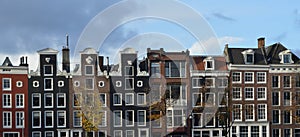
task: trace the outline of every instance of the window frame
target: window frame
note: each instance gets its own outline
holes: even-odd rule
[[[232,98],[233,96],[232,100],[242,100],[243,95],[242,94],[241,89],[242,91],[241,87],[233,87],[232,90]],[[239,95],[239,98],[234,97],[237,95]],[[240,90],[235,90],[235,89],[239,89]]]
[[[146,126],[146,122],[147,124],[146,119],[147,115],[146,114],[146,110],[138,110],[137,113],[137,122],[138,124],[136,125],[141,126]],[[140,112],[144,113],[143,114],[143,118],[142,116],[143,120],[144,121],[140,121],[140,115],[141,117]]]
[[[125,110],[125,123],[126,127],[133,127],[135,123],[134,117],[135,119],[134,110]],[[130,124],[128,117],[128,112],[131,112],[132,114],[131,118],[132,120]]]
[[[53,65],[43,65],[43,72],[44,76],[53,76],[54,70],[53,69]],[[46,67],[50,67],[51,71],[48,75],[48,73],[46,73]]]
[[[32,128],[41,128],[41,123],[42,125],[41,120],[41,111],[32,111]],[[34,117],[35,117],[34,113],[37,113],[38,114],[39,122],[38,120],[39,124],[38,126],[34,126],[34,121],[35,123],[34,119],[35,121]]]
[[[125,105],[127,106],[134,105],[134,101],[135,103],[134,98],[134,93],[125,93]],[[131,96],[131,102],[128,102],[127,98],[128,100],[128,98],[126,97]]]
[[[44,91],[53,91],[53,78],[44,78]],[[50,86],[52,87],[48,88],[47,87],[47,80],[50,80],[51,84],[50,82],[51,85]]]
[[[2,78],[2,90],[5,91],[11,91],[12,89],[12,78]],[[6,80],[8,80],[8,85],[6,84]],[[5,87],[8,86],[10,87]]]
[[[146,105],[146,101],[147,103],[146,98],[146,93],[139,93],[135,94],[137,95],[137,105]],[[138,97],[143,97],[141,98]],[[140,96],[141,95],[143,96]],[[141,99],[143,100],[140,100]]]
[[[66,123],[67,116],[66,115],[66,111],[62,110],[58,110],[57,113],[57,127],[60,128],[66,127],[67,124]],[[60,125],[59,120],[60,122],[60,117],[59,113],[63,113],[64,118],[63,116],[64,120],[64,125]]]
[[[241,83],[242,82],[242,72],[232,72],[232,83]],[[235,79],[239,79],[239,81],[237,81]],[[235,74],[238,74],[238,75],[235,75]],[[240,75],[238,76],[238,75]]]
[[[51,93],[45,93],[44,96],[44,108],[53,108],[54,106],[54,102],[53,99],[54,101],[53,94]],[[49,94],[51,97],[51,104],[49,107],[47,104],[47,99],[46,99],[48,96]]]
[[[52,111],[44,111],[44,124],[45,128],[53,128],[54,126],[54,112]],[[50,118],[51,118],[51,125],[48,126],[47,123],[47,118]],[[51,116],[49,117],[47,115],[47,113],[51,114]]]
[[[57,104],[57,108],[65,108],[66,106],[66,94],[64,93],[57,93],[57,101],[56,99]],[[63,105],[61,105],[63,106],[59,105],[59,101],[61,98],[60,99],[61,94],[63,97]]]
[[[5,108],[12,108],[12,94],[2,94],[2,107]]]
[[[122,125],[122,111],[120,110],[117,110],[113,111],[113,127],[122,127],[123,123]],[[116,114],[117,113],[121,114],[120,115],[120,117],[117,117]],[[116,119],[117,121],[117,119],[121,120],[117,123]]]
[[[267,104],[257,104],[257,117],[258,121],[266,121],[268,116],[267,111],[268,107],[267,109]],[[260,106],[265,106],[263,108]],[[259,115],[261,114],[264,116]],[[263,117],[265,118],[260,118]]]
[[[122,104],[122,93],[113,93],[113,106],[121,106]],[[116,99],[119,98],[119,101],[116,102],[115,99]]]
[[[16,111],[15,114],[15,124],[16,128],[24,128],[25,126],[24,121],[25,123],[25,115],[24,111]]]
[[[244,88],[244,93],[246,94],[244,96],[245,96],[245,100],[254,100],[254,87],[246,87]],[[251,91],[246,89],[253,89]],[[252,97],[248,97],[248,95],[252,96]],[[250,94],[247,94],[247,93],[250,93]],[[251,94],[253,94],[251,95]]]
[[[107,107],[107,98],[106,93],[99,93],[99,99],[102,104],[102,107]],[[102,95],[104,95],[104,102],[101,96]]]
[[[266,81],[267,77],[266,72],[257,72],[257,83],[266,83],[267,79]],[[262,76],[264,80],[263,81],[259,80],[262,79]]]
[[[94,65],[85,65],[85,70],[84,74],[87,75],[94,75]],[[90,68],[92,72],[91,73],[87,73],[88,68],[87,70],[88,67],[92,67]]]
[[[257,87],[257,100],[266,100],[267,98],[267,88],[265,87]],[[264,96],[262,97],[260,97],[260,93],[264,94]],[[260,90],[260,89],[264,89],[265,90]]]
[[[254,83],[254,72],[244,72],[244,82],[245,84],[251,84]],[[251,79],[251,81],[248,81],[248,78],[250,78]],[[250,74],[249,76],[248,74]],[[250,75],[251,75],[251,76]]]
[[[125,66],[124,71],[125,71],[124,76],[133,76],[134,75],[134,67],[133,66]],[[126,70],[129,69],[129,70]],[[131,72],[130,71],[131,70]],[[131,73],[131,74],[130,74]]]
[[[82,115],[81,117],[82,113],[81,115],[82,112],[79,110],[73,110],[73,119],[72,117],[73,121],[73,127],[82,127]],[[78,126],[76,122],[77,120],[74,119],[79,119],[79,123],[80,122]]]
[[[3,111],[2,114],[2,124],[4,129],[8,128],[12,128],[12,121],[13,123],[12,118],[12,112],[10,111]],[[7,117],[4,116],[7,115]]]

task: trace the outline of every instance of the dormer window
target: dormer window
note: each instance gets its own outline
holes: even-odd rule
[[[280,63],[287,64],[289,64],[294,63],[292,59],[292,55],[290,50],[286,50],[281,52],[280,51],[279,56],[281,60]]]
[[[251,49],[247,50],[242,52],[242,53],[244,57],[244,60],[245,64],[253,64],[254,62],[254,51]]]
[[[214,70],[214,59],[211,57],[206,57],[208,58],[204,59],[205,65],[205,70]]]

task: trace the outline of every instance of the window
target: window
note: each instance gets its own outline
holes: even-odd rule
[[[213,60],[208,60],[205,62],[206,66],[205,64],[206,68],[204,69],[209,70],[213,70],[214,68]]]
[[[116,87],[121,87],[122,86],[122,82],[120,81],[116,81]]]
[[[280,110],[272,110],[272,123],[275,124],[280,124]]]
[[[52,131],[45,131],[45,137],[53,137],[54,136],[54,132]],[[61,136],[59,137],[63,137],[65,136]]]
[[[257,99],[260,100],[266,100],[267,96],[266,98],[267,95],[266,92],[266,88],[264,87],[258,87],[257,90]]]
[[[155,128],[161,128],[161,116],[163,116],[162,113],[162,111],[156,110],[152,110],[151,113],[151,117],[150,118],[151,122],[151,126]]]
[[[10,112],[4,111],[3,114],[3,128],[12,128],[12,113]]]
[[[248,137],[248,126],[240,126],[240,137]]]
[[[291,115],[291,111],[289,110],[284,110],[283,113],[283,123],[286,124],[290,124],[292,120],[291,117],[292,119]]]
[[[281,136],[280,133],[280,129],[272,129],[272,137],[280,137]]]
[[[205,93],[205,106],[213,106],[215,103],[215,93]]]
[[[246,54],[246,64],[253,64],[254,62],[254,55],[252,54]]]
[[[32,114],[32,128],[40,128],[41,126],[41,112],[39,111],[33,111]]]
[[[283,83],[284,82],[283,84],[284,88],[290,88],[291,86],[291,81],[290,76],[283,76],[283,81],[284,79]]]
[[[106,107],[106,94],[104,93],[100,93],[99,96],[101,104],[103,107]]]
[[[245,72],[245,83],[254,83],[254,72]]]
[[[267,112],[267,105],[265,104],[258,104],[257,107],[257,116],[258,120],[266,120]]]
[[[202,119],[202,113],[193,113],[193,119],[192,117],[193,122],[192,120],[193,123],[193,127],[201,127],[202,125],[202,121],[203,117]]]
[[[254,105],[252,104],[246,104],[245,107],[245,120],[247,121],[248,120],[252,120],[250,121],[254,120]]]
[[[259,126],[251,126],[251,137],[259,137],[259,133],[260,135],[259,130]]]
[[[44,74],[45,76],[49,76],[53,75],[53,66],[51,65],[44,65]]]
[[[24,94],[16,94],[16,108],[24,108]]]
[[[11,94],[3,94],[3,108],[11,108],[12,106],[12,101]]]
[[[233,100],[241,100],[242,96],[241,92],[241,88],[237,87],[233,87],[232,90],[232,96]]]
[[[160,78],[160,74],[161,76],[160,71],[160,63],[158,62],[152,62],[151,65],[151,77],[156,78]]]
[[[126,130],[126,137],[134,137],[134,130]]]
[[[134,79],[132,78],[126,78],[125,81],[125,90],[133,90],[134,88]]]
[[[172,127],[185,126],[185,122],[186,120],[185,116],[186,112],[185,114],[186,111],[182,109],[180,111],[180,109],[178,110],[167,110],[167,125],[168,127]]]
[[[220,78],[218,79],[219,83],[218,87],[222,88],[226,88],[228,85],[228,79],[226,78]]]
[[[39,93],[35,93],[33,94],[32,95],[32,108],[40,108],[41,104],[41,95]]]
[[[138,110],[137,114],[138,112],[138,125],[141,126],[145,126],[146,124],[146,110]]]
[[[79,93],[74,93],[73,96],[73,106],[76,107],[80,107],[81,105],[82,95]]]
[[[60,80],[59,82],[58,80],[58,87],[63,87],[64,85],[64,81]]]
[[[57,96],[57,106],[58,108],[62,108],[66,107],[66,97],[65,93],[58,93]]]
[[[116,111],[112,112],[115,114],[113,114],[114,120],[114,127],[121,127],[122,125],[122,111]]]
[[[267,137],[267,127],[266,126],[262,126],[262,137]]]
[[[241,72],[233,72],[232,75],[232,82],[235,83],[241,83]]]
[[[53,90],[53,79],[51,78],[45,78],[44,81],[44,90],[47,91]]]
[[[24,118],[25,120],[24,112],[18,111],[15,113],[15,116],[16,120],[15,118],[16,124],[16,128],[24,128]]]
[[[209,127],[214,127],[215,125],[215,121],[214,114],[210,113],[206,113],[205,116],[205,120],[204,124],[207,124],[204,126]]]
[[[196,107],[201,107],[202,105],[202,94],[200,93],[193,93],[193,106]]]
[[[101,122],[99,124],[100,127],[104,127],[107,126],[107,115],[106,111],[100,111],[100,115],[102,118],[101,117]]]
[[[218,127],[225,127],[228,121],[229,117],[228,116],[228,112],[224,112],[226,111],[222,112],[218,112],[217,117],[218,115]]]
[[[32,133],[32,137],[41,137],[41,132],[35,131],[33,132]]]
[[[134,72],[133,66],[125,66],[125,76],[133,76]]]
[[[11,78],[3,78],[2,81],[2,87],[3,91],[10,91],[11,89]]]
[[[114,130],[114,137],[122,137],[122,130]]]
[[[85,94],[85,104],[88,106],[93,106],[94,104],[94,94],[92,93],[89,93]]]
[[[45,111],[45,128],[52,128],[53,126],[53,111]]]
[[[283,63],[291,63],[291,54],[284,54],[283,57]]]
[[[299,74],[298,74],[295,79],[295,84],[296,82],[295,86],[299,88],[300,86],[300,78]]]
[[[57,127],[66,127],[66,112],[64,111],[57,111]]]
[[[280,93],[278,92],[272,92],[272,105],[281,105],[279,104],[280,102]]]
[[[242,111],[241,106],[240,104],[233,104],[233,119],[237,121],[238,121],[242,120],[241,115],[241,111],[242,113],[241,109]]]
[[[140,105],[145,105],[146,103],[146,94],[144,93],[137,93],[137,104]]]
[[[226,93],[218,93],[218,103],[219,107],[224,107],[227,103],[227,98],[225,94]]]
[[[19,137],[19,133],[17,132],[13,133],[15,132],[3,132],[3,137]]]
[[[295,136],[295,137],[299,137],[300,135],[300,129],[295,129],[295,134],[294,132]]]
[[[165,64],[165,76],[168,77],[172,78],[173,77],[185,77],[186,70],[185,67],[185,62],[183,61],[166,61]]]
[[[257,83],[266,83],[266,72],[257,72]]]
[[[88,90],[93,90],[94,88],[94,79],[92,78],[89,78],[85,79],[85,89]]]
[[[99,81],[98,84],[99,87],[104,87],[105,85],[104,81]]]
[[[192,84],[193,88],[202,88],[204,85],[205,84],[204,79],[200,78],[193,78],[192,80]]]
[[[76,87],[79,87],[80,86],[80,82],[78,81],[74,81],[73,85]]]
[[[85,65],[85,75],[93,75],[94,73],[93,65]]]
[[[291,92],[287,91],[284,92],[283,105],[288,106],[292,105],[291,104]]]
[[[213,78],[206,78],[205,80],[205,84],[206,88],[214,88],[215,86],[215,79]]]
[[[122,105],[122,94],[120,93],[114,93],[113,96],[113,104],[116,105]]]
[[[291,129],[284,129],[284,137],[291,137]]]
[[[126,105],[134,105],[134,93],[125,93],[125,101]]]
[[[125,114],[126,120],[126,126],[134,126],[134,111],[132,110],[126,110]]]
[[[33,87],[39,87],[39,81],[33,81]]]
[[[161,89],[160,91],[160,85],[156,84],[152,85],[151,86],[150,98],[152,103],[158,101],[160,101],[161,97],[161,92],[160,94]]]
[[[279,88],[279,87],[280,83],[279,85],[280,81],[280,77],[278,76],[272,76],[272,87],[275,88]]]
[[[296,91],[295,96],[295,103],[296,105],[300,105],[300,91]]]
[[[184,85],[175,84],[173,85],[167,85],[166,95],[167,103],[169,103],[175,105],[182,106],[186,105],[187,100],[186,93],[186,86]]]
[[[137,87],[142,87],[143,85],[143,81],[137,81]]]
[[[148,129],[138,129],[139,135],[139,137],[149,137]]]
[[[82,126],[82,122],[81,111],[75,110],[77,111],[73,111],[73,126],[76,127],[81,127]]]
[[[44,94],[44,101],[45,105],[44,103],[45,107],[46,108],[52,108],[53,106],[53,94],[51,94],[47,93],[49,94]]]
[[[246,87],[245,90],[245,100],[254,100],[254,88],[252,88]]]
[[[17,87],[22,87],[23,86],[23,82],[21,81],[17,81],[16,84]]]

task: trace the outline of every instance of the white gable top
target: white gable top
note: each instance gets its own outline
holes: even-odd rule
[[[56,54],[60,51],[50,48],[46,48],[38,51],[37,50],[38,54]]]
[[[91,48],[85,48],[84,50],[79,53],[84,54],[98,54],[98,53],[95,49]]]

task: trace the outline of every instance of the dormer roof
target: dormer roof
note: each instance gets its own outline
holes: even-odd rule
[[[284,54],[285,53],[289,53],[293,56],[290,57],[292,57],[292,61],[297,64],[299,64],[300,62],[299,57],[298,57],[292,52],[280,43],[276,43],[267,47],[266,48],[266,58],[269,64],[282,64],[280,55]]]
[[[13,66],[9,58],[10,57],[6,57],[2,65],[3,66]]]
[[[254,62],[251,64],[256,65],[267,65],[267,60],[266,62],[265,54],[263,48],[232,48],[228,48],[226,52],[227,52],[227,62],[229,63],[241,65],[244,64],[250,64],[245,62],[244,54],[243,53],[247,54],[248,53],[254,54]]]

